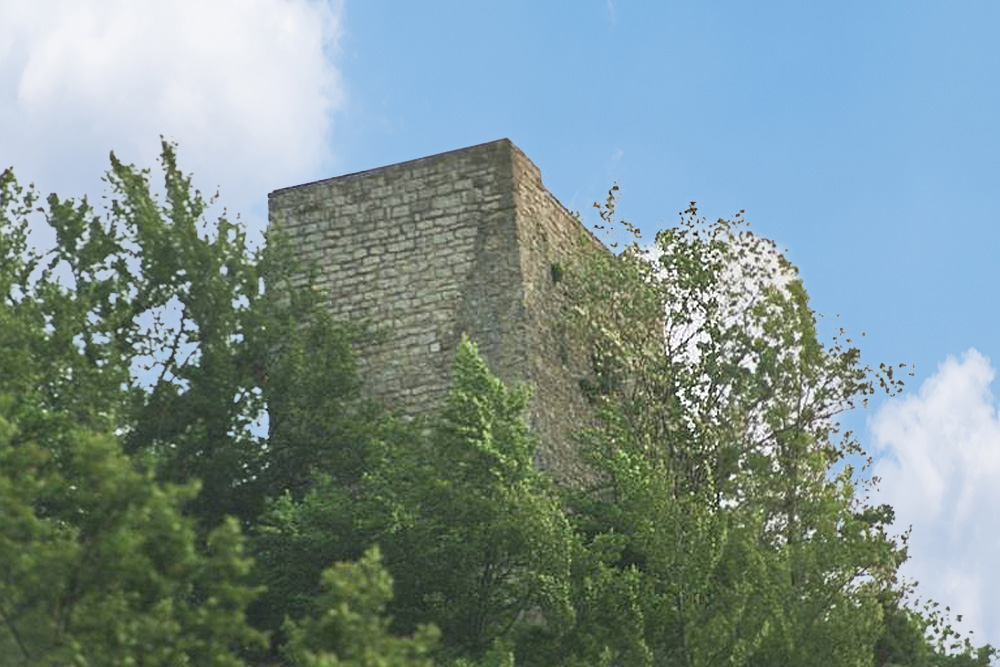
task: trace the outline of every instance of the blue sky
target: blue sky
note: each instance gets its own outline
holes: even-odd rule
[[[99,195],[109,149],[142,166],[155,166],[160,133],[180,143],[180,162],[206,192],[221,186],[222,202],[258,231],[265,224],[267,191],[508,136],[540,167],[546,186],[567,206],[585,214],[617,178],[623,191],[620,211],[650,236],[694,200],[710,219],[745,209],[754,230],[789,249],[817,308],[863,339],[865,360],[914,363],[916,374],[903,397],[847,419],[879,458],[883,500],[896,505],[901,529],[914,524],[909,572],[926,594],[959,611],[979,640],[1000,643],[1000,574],[993,565],[1000,553],[1000,430],[992,388],[1000,311],[993,304],[1000,244],[1000,85],[1000,5],[995,2],[661,2],[435,2],[264,0],[182,0],[136,4],[121,0],[0,0],[0,168],[13,164],[21,180],[61,194]]]

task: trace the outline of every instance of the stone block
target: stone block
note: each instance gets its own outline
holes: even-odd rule
[[[553,263],[567,264],[579,248],[600,245],[543,186],[538,168],[508,139],[271,192],[269,196],[270,225],[288,231],[301,257],[316,257],[331,293],[339,287],[341,296],[331,308],[336,317],[373,318],[390,332],[384,343],[368,342],[358,351],[366,392],[406,415],[413,415],[441,405],[451,381],[451,361],[461,334],[469,334],[492,370],[507,382],[527,382],[535,391],[528,418],[540,438],[538,466],[566,482],[587,477],[568,433],[593,417],[579,389],[579,379],[589,370],[585,359],[550,340],[559,327],[564,295],[550,278]]]

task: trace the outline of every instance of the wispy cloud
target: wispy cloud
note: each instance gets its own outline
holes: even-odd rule
[[[609,24],[613,27],[616,23],[617,19],[616,8],[612,0],[606,0],[605,5],[608,17]]]
[[[159,152],[159,134],[179,142],[181,166],[207,189],[222,184],[224,202],[242,210],[263,202],[269,189],[315,176],[315,169],[328,159],[333,113],[344,101],[343,85],[332,59],[341,30],[339,4],[294,0],[176,0],[135,3],[127,0],[40,0],[0,5],[0,169],[12,165],[23,180],[37,180],[42,189],[66,195],[94,193],[98,178],[107,168],[110,148],[124,160],[152,167]]]
[[[608,171],[610,172],[614,170],[617,166],[624,154],[623,150],[619,148],[613,153],[609,162]]]
[[[911,560],[902,568],[905,575],[920,582],[918,594],[951,606],[953,612],[964,616],[962,627],[975,630],[974,642],[1000,644],[1000,610],[994,602],[1000,598],[1000,571],[995,566],[1000,550],[1000,432],[995,399],[989,387],[996,374],[988,358],[971,348],[957,359],[950,356],[938,368],[937,373],[925,381],[917,394],[888,402],[874,415],[869,424],[879,458],[873,472],[882,479],[880,496],[895,507],[898,528],[914,527],[910,542]]]

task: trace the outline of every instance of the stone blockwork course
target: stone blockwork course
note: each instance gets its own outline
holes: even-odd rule
[[[589,412],[578,382],[588,368],[565,330],[562,312],[564,298],[560,277],[579,248],[601,244],[544,188],[538,168],[508,139],[276,191],[269,195],[270,224],[287,232],[300,259],[317,261],[321,288],[328,291],[330,309],[337,320],[369,320],[386,333],[384,339],[366,344],[359,352],[365,390],[401,414],[416,415],[440,406],[450,386],[451,360],[462,333],[474,340],[490,368],[505,381],[528,383],[535,391],[528,418],[541,439],[537,465],[567,483],[587,476],[566,433],[588,420]]]

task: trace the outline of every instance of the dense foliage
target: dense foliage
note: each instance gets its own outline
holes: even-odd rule
[[[862,451],[850,434],[839,434],[835,418],[880,388],[895,393],[901,385],[888,366],[872,372],[843,335],[825,346],[795,269],[737,219],[709,224],[692,208],[646,252],[633,242],[619,255],[594,251],[565,269],[566,320],[593,360],[593,373],[580,381],[594,406],[594,420],[575,434],[594,474],[587,488],[561,488],[531,464],[539,443],[523,418],[531,392],[498,381],[467,339],[456,349],[452,393],[439,413],[408,422],[364,400],[352,350],[370,326],[333,324],[311,283],[293,283],[296,268],[279,235],[252,251],[238,222],[204,220],[210,205],[177,168],[173,145],[163,144],[164,197],[153,195],[148,174],[113,158],[103,219],[87,202],[48,197],[44,205],[7,170],[0,178],[0,663],[4,665],[565,665],[989,665],[994,649],[971,647],[933,606],[916,609],[896,571],[906,557],[906,535],[892,535],[893,508],[869,504],[869,482],[844,463]],[[43,254],[28,246],[28,225],[43,218],[56,235],[55,248]],[[614,192],[599,209],[605,227],[634,228],[614,217]],[[267,411],[269,434],[256,426]]]

